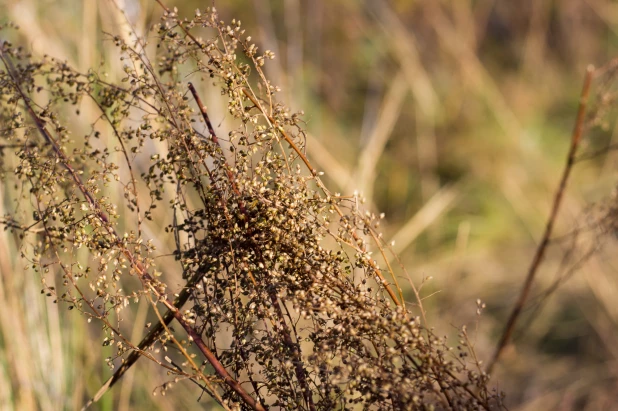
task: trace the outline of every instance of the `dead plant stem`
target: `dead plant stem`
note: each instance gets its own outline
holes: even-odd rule
[[[562,201],[569,177],[575,162],[577,152],[581,139],[584,126],[587,102],[592,80],[595,72],[593,66],[588,66],[579,102],[579,106],[571,140],[570,149],[567,156],[567,159],[558,188],[555,194],[553,203],[541,241],[538,246],[515,304],[509,316],[492,358],[486,369],[486,373],[490,374],[505,348],[509,342],[518,320],[530,294],[534,280],[541,264],[550,241],[554,226]]]

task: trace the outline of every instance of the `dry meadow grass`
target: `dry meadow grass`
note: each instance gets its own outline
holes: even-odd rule
[[[233,1],[216,3],[222,21],[240,20],[260,51],[271,50],[276,58],[265,63],[262,74],[281,89],[275,97],[290,110],[271,104],[263,83],[228,84],[223,96],[196,62],[179,69],[161,66],[184,82],[184,88],[164,87],[179,122],[172,130],[161,125],[166,116],[136,116],[137,103],[126,116],[112,85],[134,86],[142,81],[153,89],[162,85],[144,79],[141,52],[154,56],[161,7],[153,1],[0,1],[1,19],[19,24],[19,30],[2,30],[0,37],[33,52],[33,60],[46,54],[82,73],[107,73],[97,80],[98,102],[86,101],[58,112],[72,119],[56,131],[68,149],[80,148],[87,134],[92,156],[78,149],[65,161],[85,170],[98,158],[93,187],[111,177],[102,209],[107,216],[118,212],[117,232],[134,232],[134,238],[109,240],[110,232],[88,231],[84,249],[77,247],[72,234],[69,265],[98,272],[113,248],[139,250],[143,267],[155,266],[170,290],[208,271],[202,264],[215,256],[239,269],[209,277],[222,292],[205,288],[193,299],[215,298],[234,315],[271,321],[271,327],[234,323],[236,332],[263,331],[264,345],[248,343],[217,358],[256,391],[243,349],[274,358],[278,349],[292,359],[316,341],[324,341],[324,352],[346,357],[352,370],[370,369],[360,388],[395,382],[401,403],[389,399],[396,410],[411,402],[403,393],[418,393],[401,382],[413,372],[401,366],[388,343],[363,353],[355,341],[335,347],[342,334],[397,333],[393,325],[407,320],[410,342],[420,333],[428,337],[428,357],[463,340],[468,361],[481,372],[466,374],[477,387],[471,390],[445,369],[430,368],[436,380],[451,388],[432,387],[424,399],[457,409],[478,406],[474,396],[486,389],[481,370],[490,362],[544,232],[565,165],[586,68],[591,64],[603,68],[595,72],[581,142],[545,254],[512,337],[491,374],[486,405],[499,406],[491,390],[505,391],[508,410],[607,409],[616,403],[617,353],[614,341],[618,328],[616,240],[614,86],[615,67],[610,63],[617,52],[618,7],[603,0],[550,2],[434,1]],[[31,140],[21,138],[18,148],[3,140],[3,169],[11,171],[1,183],[3,222],[19,226],[1,233],[0,247],[0,409],[79,409],[112,375],[106,361],[142,339],[166,312],[159,283],[141,282],[127,272],[112,273],[92,290],[108,290],[110,300],[137,292],[120,316],[110,308],[107,326],[98,317],[89,322],[76,294],[61,295],[64,266],[31,261],[42,229],[31,234],[37,241],[18,238],[24,226],[8,217],[28,211],[28,220],[41,221],[32,211],[27,171],[17,186],[10,175],[19,164],[16,152],[29,153]],[[218,405],[204,393],[221,382],[207,377],[214,368],[193,371],[182,352],[189,339],[178,323],[170,322],[177,340],[167,338],[167,352],[152,352],[153,361],[142,359],[92,407],[100,410],[157,409],[211,409]],[[319,377],[320,368],[303,367],[294,362],[258,365],[270,371],[268,382],[284,374],[294,384],[268,387],[284,409],[311,405],[301,388]],[[206,346],[238,337],[227,328],[209,322],[231,323],[225,311],[203,307],[184,317],[204,331]],[[312,259],[280,261],[265,276],[242,267],[266,265],[268,258],[254,251],[296,247],[305,244]],[[162,162],[168,152],[187,160],[185,199],[172,186],[183,181]],[[343,310],[349,321],[337,328],[326,322],[309,334],[307,323]],[[168,2],[181,18],[193,18],[198,2]],[[204,123],[208,118],[221,144],[206,144],[197,132],[185,138],[191,123],[203,134],[213,134]],[[256,128],[273,121],[284,126],[299,150],[272,130]],[[74,186],[68,201],[78,213],[97,211],[80,209],[85,197]],[[135,132],[127,149],[119,146],[114,127]],[[239,273],[248,271],[241,288],[263,291],[232,296]],[[268,236],[261,232],[274,213],[286,214]],[[374,355],[397,365],[383,375],[377,371],[385,362],[364,361]],[[240,392],[222,383],[217,395],[237,399]],[[147,140],[137,131],[146,119],[158,125],[143,132],[160,138]],[[347,217],[326,225],[317,222],[338,210]],[[217,241],[205,241],[204,226],[218,226]],[[226,241],[241,245],[244,238],[256,238],[249,248],[225,249]],[[405,300],[409,311],[379,322]],[[112,327],[128,339],[124,344],[109,343]],[[178,216],[150,204],[167,204],[174,200]],[[331,371],[341,384],[348,376],[336,363]],[[209,108],[207,118],[197,111],[196,96]],[[181,271],[173,253],[177,248],[185,249]],[[377,272],[385,272],[384,288],[373,284]],[[335,290],[345,304],[332,306],[333,295],[324,290]],[[64,198],[48,195],[54,208],[62,207]],[[232,142],[240,152],[254,150],[246,158],[229,151]],[[100,102],[109,101],[108,118],[101,117]],[[244,175],[242,165],[254,171],[260,157],[263,170]],[[52,298],[41,295],[42,273]],[[54,237],[59,256],[67,238]],[[366,398],[377,407],[387,407],[378,396]],[[135,42],[134,33],[149,39],[147,47]],[[254,224],[236,234],[238,220]],[[325,400],[313,405],[320,409],[337,408]],[[299,330],[274,325],[284,318]],[[234,111],[233,99],[252,109]],[[212,175],[201,154],[215,161]],[[185,85],[191,80],[198,87],[193,95]],[[273,300],[291,298],[277,310]],[[22,117],[14,122],[31,121],[21,105]],[[252,301],[268,312],[252,312]],[[215,77],[225,77],[225,60]],[[325,273],[318,283],[308,273]],[[252,136],[243,147],[243,130]],[[263,186],[253,184],[255,175],[263,179]],[[142,95],[145,105],[157,96]],[[3,133],[18,126],[2,124]],[[187,354],[201,354],[192,344]],[[295,308],[304,318],[296,324]],[[234,168],[221,158],[234,159]],[[119,172],[108,166],[118,161]],[[53,304],[57,297],[70,303]]]

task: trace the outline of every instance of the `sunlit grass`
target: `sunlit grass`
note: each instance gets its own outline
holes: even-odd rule
[[[427,300],[427,306],[441,314],[434,316],[435,324],[445,332],[452,325],[475,322],[476,297],[489,304],[480,321],[479,354],[488,359],[500,326],[520,286],[527,263],[540,236],[567,150],[584,67],[589,63],[602,64],[616,49],[615,14],[609,2],[589,1],[596,7],[586,8],[575,1],[544,7],[532,5],[521,10],[487,2],[422,2],[411,7],[407,2],[375,2],[376,8],[344,2],[318,2],[311,6],[297,2],[236,1],[217,4],[224,16],[239,17],[259,35],[258,42],[280,47],[276,67],[268,73],[290,98],[289,105],[306,111],[309,155],[318,143],[333,156],[311,156],[326,173],[333,190],[349,194],[356,188],[370,194],[367,202],[386,213],[386,235],[393,237],[446,185],[454,183],[458,196],[401,250],[401,256],[413,278],[434,277],[422,292],[441,292]],[[89,326],[75,313],[60,311],[39,294],[40,278],[26,277],[8,233],[1,242],[8,260],[3,259],[0,298],[5,309],[0,336],[0,394],[0,401],[12,409],[75,408],[109,376],[96,327]],[[499,385],[511,394],[514,409],[552,408],[561,404],[561,393],[571,390],[592,409],[598,403],[585,391],[596,382],[593,371],[584,384],[563,374],[581,352],[599,351],[592,347],[566,348],[558,355],[546,356],[546,346],[554,343],[552,323],[561,319],[562,306],[569,308],[591,340],[606,339],[615,332],[618,319],[614,301],[603,291],[617,288],[611,251],[556,293],[534,323],[533,331],[518,340],[498,371]],[[99,64],[102,55],[111,77],[120,76],[112,45],[103,41],[101,32],[122,30],[122,17],[110,1],[83,8],[81,2],[65,1],[62,5],[29,1],[0,3],[8,9],[6,16],[21,25],[22,40],[38,54],[50,53],[83,68]],[[588,203],[605,197],[614,185],[615,156],[611,153],[577,166],[556,235],[564,234],[580,219]],[[164,400],[150,395],[165,376],[144,364],[133,376],[130,401],[146,408],[174,404],[196,407],[197,393],[179,384]],[[376,158],[375,168],[363,182],[362,156],[375,127],[390,114],[395,122]],[[159,13],[151,2],[127,3],[139,31],[157,19]],[[120,386],[105,398],[100,409],[112,409],[127,398]],[[538,281],[548,286],[562,255],[556,251]],[[587,147],[600,148],[613,139],[611,131],[593,133]],[[227,121],[215,97],[208,98],[215,123]],[[407,88],[399,104],[389,106],[389,89]],[[302,28],[286,25],[286,14],[300,13]],[[300,61],[286,59],[298,44],[298,35],[303,40]],[[559,338],[578,340],[580,331],[566,327]],[[591,361],[587,367],[613,376],[603,364]],[[538,363],[548,368],[543,379],[525,379],[538,372]],[[177,6],[189,14],[199,3],[183,2]],[[601,350],[607,359],[614,355],[606,344]],[[534,389],[539,394],[524,401],[524,393]],[[5,193],[4,208],[15,206]],[[599,401],[612,392],[594,392]],[[39,334],[30,333],[33,323],[47,325],[35,328]],[[410,53],[410,44],[416,45],[417,57]],[[289,75],[290,65],[299,71]]]

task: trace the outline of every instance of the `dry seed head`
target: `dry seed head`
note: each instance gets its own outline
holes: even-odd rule
[[[216,354],[217,362],[239,380],[256,382],[242,385],[248,395],[280,409],[346,409],[354,404],[367,409],[399,409],[443,406],[447,397],[454,396],[463,410],[500,402],[487,388],[486,380],[469,371],[466,361],[445,360],[449,347],[399,302],[372,252],[386,246],[373,238],[376,215],[363,210],[364,199],[357,191],[352,198],[330,193],[318,178],[323,175],[304,161],[305,143],[301,117],[273,98],[280,89],[268,81],[261,67],[276,55],[269,50],[258,56],[258,47],[242,32],[240,21],[224,24],[213,8],[204,13],[197,10],[191,20],[179,19],[177,8],[164,14],[161,23],[154,28],[159,54],[152,60],[142,54],[146,47],[132,47],[117,36],[111,39],[123,54],[124,77],[118,86],[102,80],[107,73],[80,73],[58,61],[33,62],[17,50],[10,51],[22,68],[20,87],[43,87],[49,98],[37,116],[47,121],[60,150],[51,150],[49,144],[23,116],[24,102],[6,71],[0,73],[0,115],[4,124],[14,124],[0,136],[23,145],[12,168],[16,182],[32,192],[34,209],[29,211],[44,227],[44,236],[26,233],[23,249],[31,248],[37,271],[49,260],[64,275],[67,292],[58,298],[101,322],[107,335],[102,343],[115,346],[119,357],[137,348],[110,322],[110,313],[122,320],[123,310],[144,298],[157,303],[187,295],[180,320],[195,333],[187,337],[169,327],[156,338],[154,353],[165,352],[164,361],[190,367],[194,353],[180,355],[176,349],[201,340]],[[233,130],[212,129],[202,114],[208,109],[188,99],[184,77],[191,71],[213,81],[199,86],[216,87],[226,100]],[[84,97],[96,102],[100,119],[83,141],[72,141],[65,105],[77,105]],[[232,409],[244,409],[245,399],[222,378],[211,381],[215,398]],[[89,257],[72,266],[70,255],[86,248]],[[115,151],[100,141],[101,134],[113,136]],[[164,228],[161,238],[147,238],[153,227]],[[203,41],[197,34],[201,28],[217,38]],[[116,202],[110,194],[120,186],[123,198]],[[154,391],[165,395],[175,379]],[[250,64],[239,62],[238,53],[243,53]],[[17,132],[28,124],[28,136]],[[55,291],[44,286],[44,292],[56,296]]]

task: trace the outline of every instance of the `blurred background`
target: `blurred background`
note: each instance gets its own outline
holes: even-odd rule
[[[457,327],[467,325],[479,358],[487,363],[518,293],[543,230],[566,158],[585,70],[589,63],[599,67],[618,55],[618,3],[602,0],[522,1],[464,0],[357,0],[228,0],[214,2],[223,20],[239,19],[261,50],[271,49],[278,57],[265,68],[271,81],[282,88],[279,99],[296,111],[303,110],[309,135],[307,145],[308,156],[324,172],[330,190],[344,194],[362,193],[371,209],[386,213],[384,236],[391,240],[414,282],[421,284],[429,321],[439,335],[457,336]],[[598,154],[576,164],[557,224],[553,244],[535,282],[531,302],[492,379],[512,410],[593,410],[618,408],[618,261],[615,240],[587,228],[594,215],[611,206],[616,179],[617,155],[607,148],[615,141],[613,110],[606,111],[602,127],[588,129],[582,152]],[[0,409],[14,410],[78,409],[111,374],[103,359],[111,354],[111,347],[102,347],[99,325],[89,324],[80,315],[57,307],[40,294],[40,279],[25,269],[10,233],[0,234]],[[154,1],[0,0],[0,20],[17,22],[21,30],[11,40],[31,49],[35,55],[50,54],[82,70],[103,65],[113,75],[122,76],[115,48],[103,33],[127,35],[132,25],[139,35],[152,36],[148,29],[159,20],[161,9]],[[168,378],[156,365],[143,360],[93,409],[110,410],[147,409],[212,409],[213,405],[191,383],[179,383],[163,397],[151,393]],[[164,3],[190,18],[198,7],[204,10],[211,2],[169,0]],[[148,306],[140,305],[135,312],[135,327],[126,329],[138,341]],[[225,123],[225,107],[213,107],[213,123]],[[15,207],[6,194],[0,207]],[[478,317],[477,298],[487,305]],[[608,86],[596,83],[593,94]],[[582,228],[583,235],[571,235],[576,227]]]

